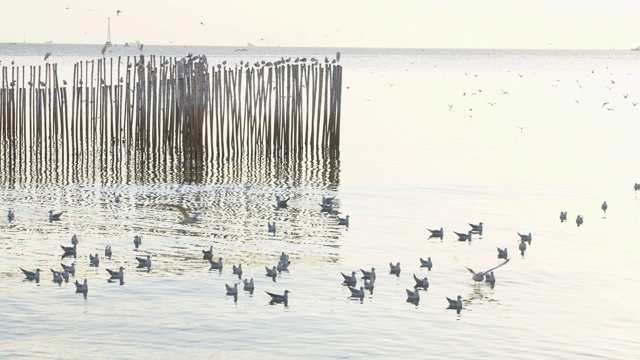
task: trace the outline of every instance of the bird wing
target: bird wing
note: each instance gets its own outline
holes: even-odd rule
[[[507,260],[500,264],[492,268],[485,271],[483,272],[486,273],[490,271],[494,270],[506,264],[511,260],[509,259],[507,259]],[[470,271],[472,270],[470,269],[469,269]]]
[[[165,204],[167,206],[181,213],[184,218],[185,216],[185,218],[189,216],[185,208],[181,206],[177,205]]]

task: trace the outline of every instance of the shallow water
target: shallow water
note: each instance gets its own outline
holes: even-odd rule
[[[344,68],[341,147],[338,159],[305,158],[261,163],[210,159],[201,166],[186,169],[179,164],[96,173],[81,166],[53,166],[26,164],[17,170],[0,167],[0,204],[17,212],[15,222],[0,221],[0,317],[0,357],[52,358],[156,356],[240,358],[294,356],[347,358],[421,356],[464,358],[566,358],[570,357],[633,358],[640,349],[635,333],[640,319],[635,303],[634,271],[640,264],[639,247],[631,236],[639,221],[640,199],[632,185],[639,180],[638,113],[640,66],[635,52],[618,51],[395,50],[340,49]],[[210,61],[271,60],[291,56],[332,56],[336,49],[255,48],[241,54],[228,47],[190,49],[144,46],[147,53],[176,56],[204,52]],[[60,245],[68,246],[73,233],[79,235],[76,280],[88,279],[89,291],[86,300],[71,283],[53,284],[50,271],[74,259],[62,259]],[[340,274],[377,268],[376,288],[361,301],[349,299]],[[27,65],[41,63],[45,46],[1,45],[0,59]],[[55,45],[53,60],[64,66],[99,55],[99,47]],[[475,284],[464,265],[480,271],[500,264],[495,247],[508,248],[512,260],[496,271],[497,285]],[[241,292],[236,303],[223,286],[238,281],[230,267],[243,264],[243,278],[255,278],[256,292]],[[178,214],[161,204],[179,203],[194,211],[203,211],[199,224],[180,226]],[[413,274],[429,278],[430,285],[417,306],[406,302],[406,289],[414,286]],[[337,217],[320,211],[321,196],[335,196],[339,216],[350,215],[350,228],[337,225]],[[264,275],[264,266],[275,266],[282,251],[292,256],[291,268],[273,281]],[[211,245],[224,262],[223,271],[211,271],[201,252]],[[459,243],[453,231],[464,232],[481,220],[485,225],[483,236]],[[88,253],[102,253],[109,243],[114,251],[113,259],[102,259],[98,268],[89,266]],[[291,290],[289,306],[269,305],[266,291],[280,293]],[[107,269],[125,267],[125,284],[108,283]],[[533,239],[524,256],[518,254],[518,233],[532,233]],[[25,280],[19,268],[43,269],[40,284]],[[463,297],[464,307],[460,314],[446,308],[446,297]],[[135,256],[152,255],[152,269],[137,269]],[[292,198],[288,209],[274,210],[275,194]],[[445,239],[428,239],[428,228],[445,228]],[[47,211],[66,211],[61,222],[48,223]],[[389,262],[401,262],[400,276],[388,274]],[[434,259],[432,271],[420,267],[419,257]],[[277,234],[267,234],[267,221],[277,221]],[[558,217],[561,210],[568,210],[568,222],[560,223]],[[134,234],[144,238],[138,251],[133,246]],[[576,214],[585,216],[584,226],[575,226]],[[599,206],[604,200],[610,205],[605,216]],[[121,204],[112,203],[115,193],[120,194]]]

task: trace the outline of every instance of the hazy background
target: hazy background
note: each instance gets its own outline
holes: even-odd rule
[[[48,41],[59,43],[101,44],[106,40],[107,17],[111,17],[111,39],[114,44],[139,41],[145,44],[182,45],[245,46],[249,43],[259,46],[437,48],[592,49],[627,49],[640,45],[640,21],[636,18],[640,10],[640,2],[628,0],[600,1],[556,0],[521,1],[517,0],[447,0],[341,1],[255,0],[233,1],[81,1],[77,0],[55,1],[3,1],[0,16],[0,43],[23,42],[38,43]]]

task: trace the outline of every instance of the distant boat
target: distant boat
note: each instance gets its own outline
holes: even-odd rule
[[[633,48],[632,47],[631,51],[640,51],[640,46],[637,47]]]

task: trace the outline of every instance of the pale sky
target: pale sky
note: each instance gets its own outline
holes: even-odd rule
[[[224,1],[128,0],[41,0],[0,0],[0,43],[21,42],[41,43],[47,41],[61,43],[104,44],[107,36],[107,17],[111,17],[111,41],[117,45],[138,40],[144,44],[181,45],[244,46],[251,43],[257,46],[457,48],[610,49],[626,49],[640,45],[640,1],[632,0],[587,1],[571,0],[389,0],[349,1],[327,0],[228,0]]]

